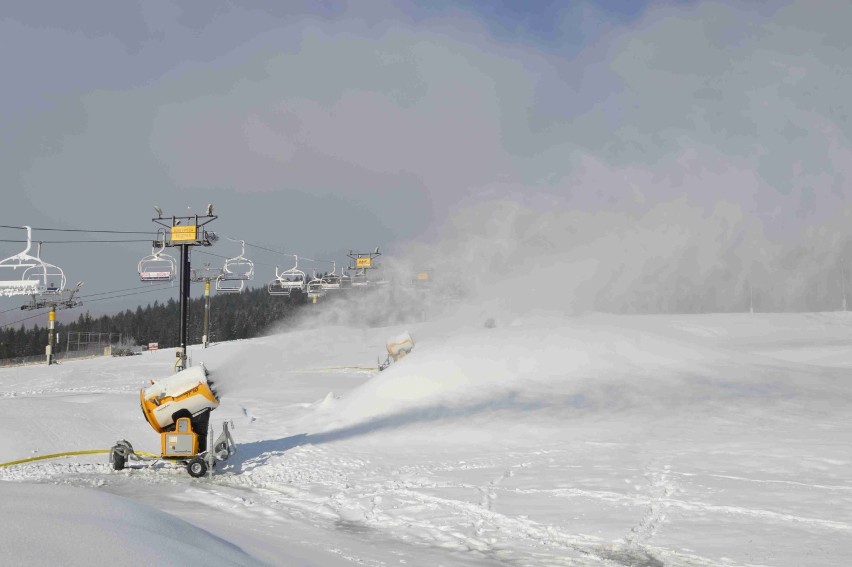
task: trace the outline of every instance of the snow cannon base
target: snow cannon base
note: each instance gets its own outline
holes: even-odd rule
[[[164,458],[184,458],[194,456],[198,454],[198,435],[193,431],[190,418],[183,417],[177,419],[174,431],[166,432],[161,433],[161,453]]]
[[[110,450],[109,462],[114,470],[123,470],[130,460],[151,463],[162,461],[175,463],[185,466],[190,476],[197,478],[213,471],[216,464],[227,460],[236,453],[236,447],[230,432],[233,427],[233,423],[224,422],[222,432],[213,444],[204,451],[198,452],[200,436],[192,429],[192,420],[185,417],[178,419],[174,431],[160,433],[162,454],[159,456],[136,452],[128,441],[120,440]],[[206,431],[204,438],[207,439]]]

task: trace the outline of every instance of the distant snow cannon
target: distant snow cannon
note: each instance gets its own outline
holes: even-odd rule
[[[388,355],[384,363],[379,362],[379,371],[383,370],[389,366],[392,361],[396,362],[410,353],[414,346],[414,340],[407,331],[386,341],[386,348]]]
[[[208,432],[210,412],[219,406],[219,400],[205,367],[203,365],[186,369],[162,380],[152,381],[150,386],[140,389],[140,404],[145,419],[161,437],[161,458],[185,464],[190,475],[194,477],[201,477],[219,461],[224,461],[237,452],[227,422],[223,424],[223,431],[212,446],[208,448]],[[143,460],[147,458],[134,452],[129,442],[121,440],[110,451],[110,462],[115,470],[123,470],[128,459]]]

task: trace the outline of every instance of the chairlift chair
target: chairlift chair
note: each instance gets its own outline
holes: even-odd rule
[[[215,268],[208,262],[199,268],[191,268],[190,280],[193,282],[203,282],[216,280],[217,278],[221,276],[222,272],[221,268]]]
[[[321,289],[324,291],[340,290],[342,286],[342,276],[336,274],[336,263],[333,262],[333,269],[331,273],[326,274],[320,278],[321,282]]]
[[[152,254],[144,257],[138,262],[138,271],[141,281],[149,281],[153,282],[162,281],[173,281],[175,276],[177,263],[175,258],[164,252],[165,246],[165,235],[164,231],[160,231],[158,235],[162,232],[162,238],[158,241],[162,244],[159,249],[152,247]]]
[[[241,293],[245,287],[245,279],[230,279],[223,274],[216,278],[215,288],[218,293]]]
[[[324,295],[325,291],[322,285],[322,278],[316,276],[316,272],[314,272],[314,276],[307,284],[306,289],[308,297],[312,299],[320,297]]]
[[[269,282],[268,287],[268,294],[275,296],[289,296],[295,293],[301,293],[305,291],[306,287],[306,273],[298,269],[298,257],[294,255],[295,259],[295,267],[279,272],[278,267],[275,268],[275,279]]]
[[[66,286],[66,278],[62,269],[55,265],[42,261],[41,265],[26,268],[23,274],[23,279],[38,281],[38,294],[43,295],[61,295]],[[39,243],[39,250],[36,257],[40,260],[40,250],[41,246]]]
[[[361,268],[355,270],[351,277],[351,286],[356,287],[363,288],[369,285],[367,274],[367,270],[365,268]]]
[[[237,257],[226,259],[222,271],[223,279],[230,280],[251,280],[254,276],[254,265],[252,261],[244,256],[245,250],[245,240],[237,240],[228,239],[236,242],[240,242],[241,246],[241,253]]]
[[[216,280],[216,289],[217,293],[241,293],[245,287],[245,281],[253,279],[254,275],[254,265],[252,261],[244,256],[245,248],[245,240],[238,240],[228,239],[241,244],[241,252],[237,257],[226,259],[222,269],[221,274]]]
[[[33,256],[29,254],[32,243],[32,229],[28,226],[23,226],[27,231],[27,246],[22,252],[0,261],[0,296],[7,297],[23,295],[33,295],[45,292],[49,287],[54,290],[65,289],[65,276],[61,269],[40,259],[39,255]],[[21,276],[17,278],[2,278],[2,276],[16,275],[18,268],[22,269]]]

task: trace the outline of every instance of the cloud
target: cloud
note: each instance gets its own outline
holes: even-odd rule
[[[601,23],[601,12],[579,7],[565,14],[560,29],[571,30],[587,19],[596,22],[582,47],[566,37],[563,51],[552,33],[543,47],[528,33],[516,41],[505,34],[495,37],[481,14],[459,11],[412,16],[406,5],[391,3],[365,8],[333,6],[319,14],[298,5],[292,15],[226,8],[169,20],[170,10],[145,11],[145,27],[125,22],[133,36],[111,56],[144,66],[146,80],[96,86],[81,96],[60,97],[51,111],[21,124],[19,141],[2,159],[3,179],[14,184],[32,206],[55,222],[97,225],[121,203],[121,221],[145,226],[152,203],[175,210],[215,201],[220,229],[231,236],[273,243],[307,257],[418,239],[427,246],[447,240],[437,229],[470,221],[497,252],[456,252],[475,270],[515,254],[522,270],[537,270],[563,262],[583,268],[567,272],[606,271],[600,294],[622,299],[630,295],[621,281],[644,282],[637,258],[656,266],[656,261],[632,248],[638,236],[618,236],[630,222],[659,254],[663,274],[677,266],[689,273],[686,282],[737,256],[736,239],[755,234],[761,250],[797,242],[808,227],[825,224],[848,203],[850,82],[843,25],[852,8],[842,1],[816,9],[806,2],[756,7],[702,1],[687,5],[654,4],[630,22]],[[607,254],[620,245],[634,252],[619,272],[597,256],[570,249],[608,240]],[[529,254],[510,240],[534,235],[553,256]],[[83,53],[110,43],[95,25]],[[725,289],[742,288],[744,276],[729,276]],[[727,233],[715,225],[717,216],[736,228]],[[546,226],[565,240],[557,242],[535,226]],[[506,201],[522,208],[504,219]],[[673,246],[675,240],[690,241],[698,250]],[[488,223],[505,225],[506,234],[494,234]],[[704,222],[714,226],[707,234],[694,233]],[[689,305],[712,305],[704,295]],[[148,30],[150,41],[139,41],[139,29]],[[531,227],[516,233],[518,218]]]

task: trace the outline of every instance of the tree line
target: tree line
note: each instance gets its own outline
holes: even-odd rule
[[[305,294],[299,294],[285,300],[280,297],[270,296],[264,287],[247,290],[238,294],[226,294],[211,296],[210,324],[210,341],[224,341],[251,338],[261,335],[274,324],[294,317],[300,308],[307,303]],[[89,312],[81,313],[75,322],[57,323],[56,328],[59,338],[57,348],[60,352],[65,350],[68,333],[79,332],[104,333],[120,333],[124,343],[131,341],[141,346],[155,341],[161,348],[178,347],[179,337],[180,313],[179,302],[171,298],[165,302],[156,301],[148,306],[93,318]],[[37,325],[26,329],[23,324],[18,328],[11,327],[0,329],[0,359],[32,356],[44,354],[48,338],[48,329]],[[203,297],[190,299],[189,311],[188,342],[192,344],[201,342],[205,301]]]

